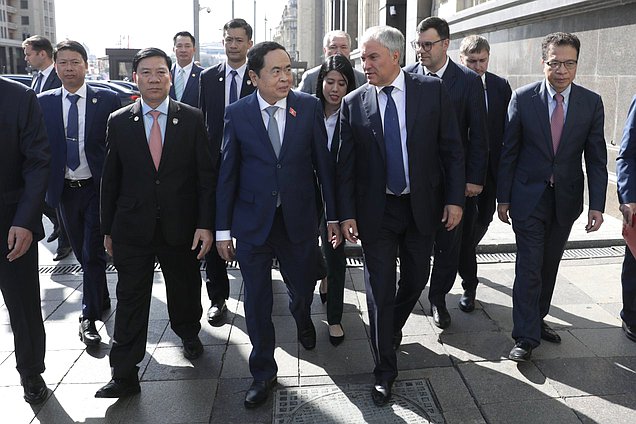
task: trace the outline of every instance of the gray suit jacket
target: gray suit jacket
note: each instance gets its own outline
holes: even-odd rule
[[[321,65],[319,65],[306,71],[303,75],[300,83],[298,87],[298,90],[306,93],[316,95],[316,89],[317,79],[320,71]],[[366,77],[364,73],[354,68],[354,72],[356,80],[356,88],[364,85],[367,81]]]

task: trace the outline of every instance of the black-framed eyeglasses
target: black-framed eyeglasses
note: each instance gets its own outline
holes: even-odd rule
[[[575,60],[571,60],[563,61],[551,60],[553,61],[548,61],[544,63],[552,70],[558,70],[561,66],[562,64],[567,70],[571,70],[575,68],[576,68],[578,62]]]
[[[421,49],[427,52],[431,50],[434,45],[435,44],[445,40],[445,38],[442,38],[438,40],[433,42],[426,41],[428,42],[420,42],[416,40],[411,41],[410,43],[411,47],[415,50]]]

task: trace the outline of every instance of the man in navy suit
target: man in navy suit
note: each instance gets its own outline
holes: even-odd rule
[[[327,147],[327,138],[321,104],[317,98],[304,93],[290,91],[293,83],[290,58],[283,46],[274,42],[263,42],[254,46],[248,53],[249,76],[258,91],[226,107],[223,148],[217,192],[217,250],[223,259],[231,261],[236,253],[244,283],[246,324],[253,348],[248,362],[254,380],[246,395],[244,405],[250,409],[263,403],[276,383],[277,367],[274,357],[275,337],[271,315],[273,302],[271,268],[273,256],[278,258],[281,272],[286,278],[290,300],[289,307],[296,323],[299,341],[305,349],[313,349],[317,340],[310,312],[315,282],[315,251],[317,243],[318,221],[314,182],[317,174],[326,205],[329,238],[337,246],[340,241],[335,206],[334,179],[334,165]],[[236,252],[231,238],[237,238]]]
[[[485,182],[488,158],[488,142],[486,122],[486,114],[483,85],[478,74],[462,65],[458,65],[448,57],[447,52],[450,42],[450,33],[448,23],[443,19],[436,17],[429,17],[420,22],[417,28],[418,38],[410,44],[416,50],[420,62],[405,68],[407,71],[441,78],[450,96],[458,122],[463,144],[466,170],[464,215],[474,215],[477,205],[477,197],[481,192]],[[454,230],[449,231],[441,225],[436,235],[434,245],[434,261],[428,296],[435,325],[440,328],[447,328],[452,321],[446,305],[446,296],[452,288],[457,274],[463,231],[472,234],[471,222],[463,221]]]
[[[227,59],[225,63],[209,68],[202,72],[200,80],[200,108],[204,114],[215,170],[218,173],[218,164],[223,133],[223,119],[226,106],[241,98],[253,93],[255,88],[247,72],[247,52],[252,46],[252,28],[244,19],[236,18],[226,23],[223,28],[223,43]],[[216,249],[211,249],[206,256],[206,287],[211,304],[207,312],[208,322],[212,325],[222,324],[227,312],[226,300],[229,296],[229,281],[226,261],[220,257]]]
[[[515,278],[513,289],[513,337],[516,343],[509,355],[510,360],[527,361],[541,339],[558,344],[561,338],[544,320],[548,313],[560,262],[572,225],[583,210],[584,176],[581,164],[584,157],[588,183],[589,205],[587,232],[598,231],[603,221],[607,182],[607,154],[604,136],[604,109],[600,95],[573,83],[577,69],[580,47],[580,40],[573,34],[557,32],[546,36],[542,42],[542,62],[545,79],[515,90],[510,101],[498,176],[497,197],[499,219],[508,224],[511,216],[517,247]]]
[[[630,106],[617,161],[617,179],[618,193],[621,211],[624,219],[624,224],[636,227],[636,220],[634,216],[636,212],[636,95]],[[623,308],[621,312],[622,328],[629,339],[636,342],[636,260],[630,249],[626,246],[621,278],[622,286]]]
[[[496,209],[496,181],[506,116],[507,108],[512,92],[508,81],[488,71],[490,48],[488,41],[483,37],[476,35],[470,35],[462,40],[460,47],[460,59],[463,65],[476,72],[481,78],[484,89],[487,114],[487,121],[489,144],[489,153],[487,174],[483,190],[477,197],[477,208],[466,208],[464,216],[464,228],[460,252],[458,271],[461,278],[464,292],[459,302],[459,309],[465,312],[473,312],[475,305],[476,289],[479,282],[477,274],[476,248],[486,232]]]
[[[440,222],[450,231],[461,221],[464,198],[464,159],[459,132],[449,96],[440,80],[404,72],[399,68],[404,52],[404,37],[397,29],[386,26],[368,28],[361,40],[361,57],[365,73],[369,82],[345,97],[341,107],[341,141],[337,169],[338,212],[344,237],[354,244],[361,239],[365,261],[365,281],[373,355],[375,363],[372,399],[379,406],[390,401],[392,385],[398,374],[396,352],[401,340],[401,330],[422,292],[428,279],[431,247]],[[400,258],[400,279],[396,296],[396,258]]]
[[[82,311],[80,317],[79,338],[88,346],[99,345],[101,339],[94,322],[101,319],[103,309],[111,307],[105,274],[106,260],[99,223],[99,193],[103,163],[106,151],[106,126],[109,115],[121,106],[118,96],[113,91],[89,87],[85,82],[85,74],[88,69],[86,50],[78,41],[65,40],[57,44],[54,56],[55,66],[62,83],[62,87],[39,94],[39,101],[42,108],[52,153],[51,170],[46,201],[52,208],[58,208],[77,258],[83,269]]]
[[[173,39],[173,49],[177,59],[171,70],[172,84],[170,91],[170,97],[176,100],[194,107],[199,107],[199,78],[203,68],[195,64],[193,60],[195,51],[195,45],[196,41],[193,35],[186,31],[176,33]]]
[[[45,369],[45,331],[42,318],[38,269],[38,241],[44,237],[42,222],[42,211],[49,172],[50,152],[46,132],[39,105],[33,91],[19,83],[0,77],[0,126],[2,130],[2,154],[0,158],[0,262],[0,288],[10,319],[11,326],[14,336],[16,368],[20,375],[26,401],[34,405],[43,402],[47,395],[47,387],[41,376]]]
[[[62,83],[58,76],[53,63],[53,47],[50,41],[46,38],[39,35],[35,35],[24,40],[22,44],[26,62],[33,69],[37,71],[33,76],[31,87],[37,94],[52,89],[61,87]],[[43,212],[54,226],[52,234],[48,237],[47,242],[52,242],[58,238],[58,245],[53,260],[58,261],[63,259],[70,255],[72,250],[62,221],[57,210],[45,204]]]

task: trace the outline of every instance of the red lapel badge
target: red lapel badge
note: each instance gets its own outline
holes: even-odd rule
[[[295,108],[294,110],[291,106],[289,109],[289,113],[294,117],[296,117],[296,113]]]

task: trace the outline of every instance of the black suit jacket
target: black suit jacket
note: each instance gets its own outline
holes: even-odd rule
[[[199,81],[200,75],[203,69],[195,64],[193,64],[191,71],[187,78],[182,97],[180,102],[195,107],[199,107]],[[175,72],[176,64],[173,64],[171,71],[172,85],[169,94],[172,99],[176,100],[175,87],[174,88],[175,78]]]
[[[443,83],[449,94],[452,101],[459,126],[464,148],[466,169],[466,182],[479,185],[484,185],[487,168],[488,156],[488,139],[486,123],[486,114],[483,84],[478,74],[464,66],[457,64],[450,59],[442,78]],[[421,64],[417,63],[404,68],[406,71],[416,73]]]
[[[164,238],[169,245],[182,245],[191,243],[196,228],[213,229],[213,207],[215,180],[201,112],[197,109],[171,99],[170,103],[160,166],[156,171],[151,157],[146,136],[140,100],[113,113],[108,121],[107,150],[102,179],[101,200],[101,227],[103,234],[111,235],[114,242],[136,245],[149,245],[152,241],[158,216]]]
[[[40,91],[41,92],[61,87],[62,83],[57,74],[55,68],[53,68],[51,72],[47,78],[42,84]],[[33,78],[32,85],[33,87],[33,81],[34,83],[36,77],[34,76]]]
[[[0,154],[0,219],[0,231],[6,233],[11,226],[18,226],[30,230],[33,234],[34,240],[41,240],[44,235],[42,224],[42,211],[49,173],[50,151],[41,111],[34,92],[22,84],[0,77],[0,131],[2,142],[2,154]],[[6,245],[1,250],[6,252]]]
[[[489,169],[492,175],[496,178],[497,175],[505,126],[507,109],[512,93],[508,80],[486,71],[485,77],[486,83],[486,93],[488,102],[487,121],[489,144]]]
[[[418,229],[422,234],[431,234],[438,229],[444,204],[464,205],[465,176],[464,171],[464,157],[456,119],[448,94],[439,80],[405,72],[407,144],[412,213]],[[362,242],[378,237],[385,206],[386,192],[386,166],[383,127],[379,110],[375,85],[366,84],[344,97],[341,108],[340,147],[338,156],[336,188],[340,221],[353,218],[357,220],[359,234]]]
[[[221,63],[202,72],[200,79],[200,91],[199,98],[200,102],[199,106],[204,114],[213,159],[216,169],[220,155],[223,133],[225,106],[225,76],[226,72],[225,63]],[[239,98],[242,98],[254,92],[255,88],[252,83],[248,75],[248,70],[246,70],[241,86]]]

